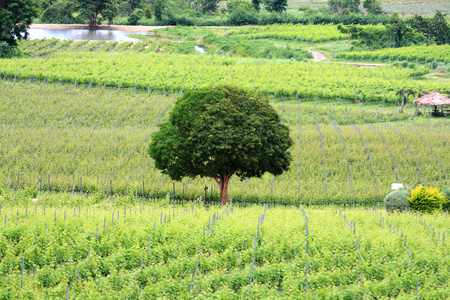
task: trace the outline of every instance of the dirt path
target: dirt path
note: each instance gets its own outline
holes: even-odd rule
[[[126,31],[139,32],[150,31],[162,28],[170,27],[172,26],[137,26],[115,25],[99,25],[97,29],[106,30],[111,30]],[[89,26],[84,24],[31,24],[29,29],[51,29],[58,30],[79,29],[89,29]]]
[[[325,58],[327,57],[323,54],[322,53],[310,50],[306,50],[308,51],[313,55],[313,59],[310,61],[317,62],[327,59]]]
[[[351,62],[333,61],[327,61],[329,62],[324,62],[327,63],[339,64],[354,65],[359,67],[363,67],[376,68],[381,66],[385,66],[388,64],[379,64],[367,63]]]
[[[313,51],[308,49],[304,49],[309,52],[313,55],[313,59],[310,61],[317,62],[327,59],[325,55],[319,52]],[[288,46],[282,45],[275,45],[277,44],[273,45],[277,47],[284,48]],[[299,48],[293,48],[296,49],[301,49]]]

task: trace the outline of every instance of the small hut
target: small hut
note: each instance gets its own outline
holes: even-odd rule
[[[439,116],[445,116],[449,114],[450,114],[450,109],[447,108],[450,106],[450,98],[447,97],[441,94],[435,90],[435,92],[423,96],[413,101],[414,105],[416,105],[417,110],[420,105],[424,105],[432,107],[434,107],[434,112],[430,109],[429,113],[432,114]],[[438,111],[438,106],[442,110]]]

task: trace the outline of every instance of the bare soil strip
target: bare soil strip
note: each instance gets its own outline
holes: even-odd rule
[[[308,51],[313,55],[313,59],[310,61],[317,62],[327,59],[325,58],[327,57],[323,54],[315,51],[310,50],[306,50]]]

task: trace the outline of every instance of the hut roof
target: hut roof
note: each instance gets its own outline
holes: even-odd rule
[[[446,105],[450,106],[450,98],[446,97],[435,90],[435,92],[423,96],[413,101],[414,104],[420,106],[420,105],[441,106]]]

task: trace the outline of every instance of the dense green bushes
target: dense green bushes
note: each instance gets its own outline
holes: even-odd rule
[[[403,211],[408,209],[409,207],[409,203],[407,199],[410,193],[407,189],[400,189],[392,192],[385,196],[384,200],[384,204],[388,212],[399,211]]]
[[[0,58],[4,58],[19,57],[23,55],[17,48],[10,47],[7,42],[1,41],[0,42]]]
[[[446,201],[444,196],[439,192],[439,188],[427,187],[420,185],[411,191],[411,195],[408,199],[409,204],[411,208],[418,211],[423,212],[431,213],[442,208],[442,206]]]
[[[441,191],[437,188],[427,187],[420,185],[411,191],[404,188],[394,191],[385,196],[384,200],[384,204],[388,212],[399,211],[404,211],[410,209],[422,212],[431,213],[439,209],[447,210],[450,206],[450,188],[445,188]]]
[[[446,210],[450,210],[450,188],[448,187],[444,187],[441,192],[444,196],[446,201],[443,204],[443,210],[448,211]]]

